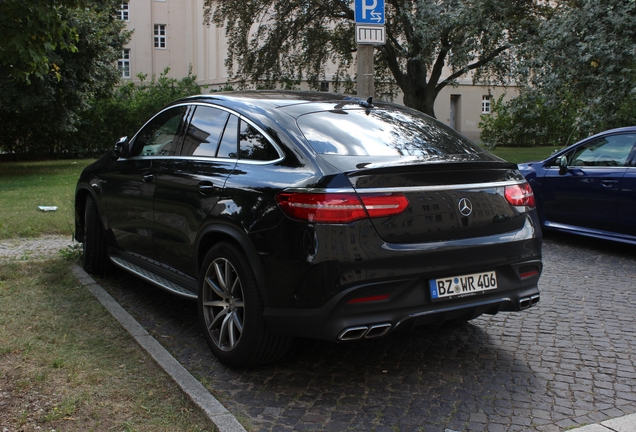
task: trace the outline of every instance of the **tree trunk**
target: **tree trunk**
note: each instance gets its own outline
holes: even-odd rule
[[[434,108],[434,105],[436,97],[435,87],[431,89],[429,85],[421,86],[410,77],[408,77],[408,84],[406,85],[400,86],[404,94],[403,102],[405,106],[418,110],[436,119]],[[421,81],[425,82],[425,76]]]

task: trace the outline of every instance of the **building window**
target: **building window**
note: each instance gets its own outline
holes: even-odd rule
[[[122,3],[120,4],[120,8],[118,11],[118,19],[128,22],[130,21],[129,10],[129,5],[126,1],[126,3]]]
[[[329,82],[327,81],[322,81],[320,84],[320,91],[325,92],[329,92]]]
[[[482,114],[490,114],[491,112],[491,95],[483,95],[482,100]]]
[[[154,47],[160,49],[166,49],[166,25],[162,24],[154,24]]]
[[[130,70],[130,49],[123,49],[122,52],[122,56],[118,61],[118,68],[121,72],[122,76],[122,78],[129,78],[131,77]]]

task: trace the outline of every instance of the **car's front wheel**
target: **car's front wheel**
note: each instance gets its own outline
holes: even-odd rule
[[[241,367],[267,363],[277,360],[287,352],[291,343],[291,338],[273,334],[266,328],[263,317],[263,305],[254,275],[243,252],[232,244],[223,242],[212,247],[205,257],[199,279],[199,293],[198,300],[199,316],[205,338],[214,355],[224,364],[231,367]]]

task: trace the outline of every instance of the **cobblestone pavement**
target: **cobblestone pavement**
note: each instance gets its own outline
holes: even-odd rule
[[[394,333],[383,339],[340,344],[309,340],[296,340],[293,351],[280,363],[242,371],[229,370],[214,360],[198,329],[195,304],[171,296],[120,272],[98,282],[108,291],[239,419],[248,430],[261,431],[297,430],[454,431],[559,431],[636,412],[636,282],[636,247],[626,246],[569,237],[553,236],[545,240],[541,303],[526,312],[479,318],[466,325],[448,328],[424,327],[411,331]]]

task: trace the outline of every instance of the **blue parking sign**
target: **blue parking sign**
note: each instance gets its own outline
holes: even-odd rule
[[[361,24],[370,24],[385,25],[385,0],[355,0],[355,22]]]

